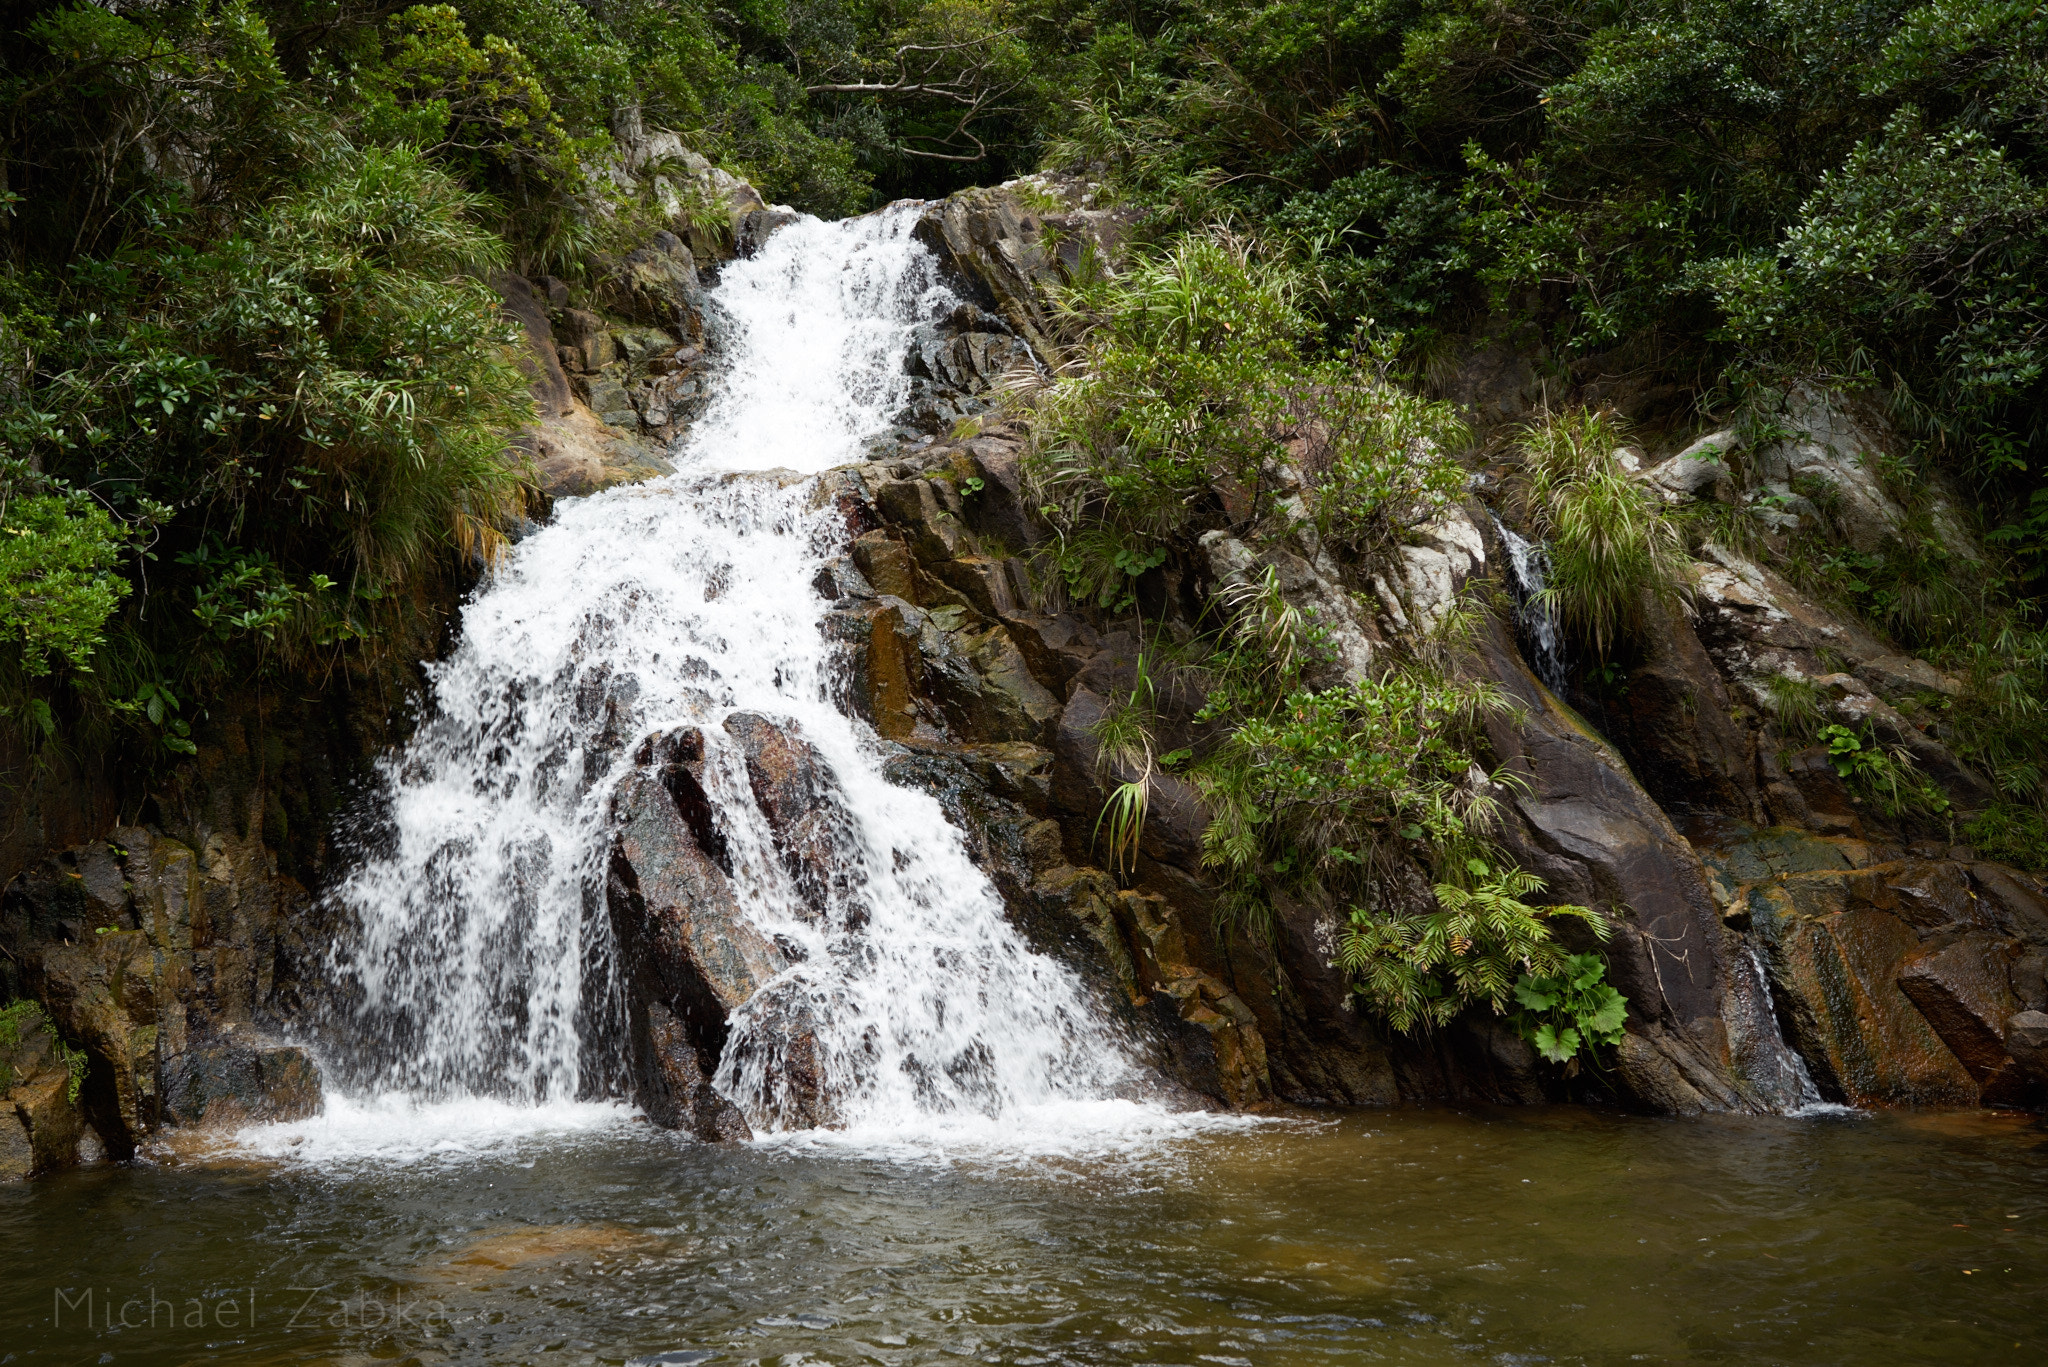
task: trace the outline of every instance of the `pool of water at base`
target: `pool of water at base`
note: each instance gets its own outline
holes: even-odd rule
[[[10,1269],[0,1289],[0,1363],[615,1364],[640,1359],[679,1364],[1164,1364],[1483,1363],[2004,1364],[2048,1361],[2048,1129],[2035,1117],[1988,1114],[1662,1120],[1554,1108],[1530,1111],[1422,1110],[1299,1115],[1255,1128],[1193,1133],[1137,1150],[1053,1158],[911,1156],[845,1141],[707,1147],[658,1132],[635,1119],[404,1162],[331,1158],[312,1165],[214,1153],[79,1172],[0,1191],[0,1238]]]

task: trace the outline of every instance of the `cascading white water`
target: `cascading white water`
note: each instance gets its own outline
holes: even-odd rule
[[[1568,680],[1562,635],[1553,611],[1545,599],[1549,562],[1544,548],[1515,533],[1495,518],[1494,524],[1508,552],[1511,591],[1516,605],[1516,619],[1536,657],[1531,661],[1539,677],[1553,692],[1562,693]]]
[[[838,225],[808,219],[783,230],[753,259],[728,265],[714,298],[726,315],[728,379],[666,479],[564,504],[556,521],[522,543],[465,610],[460,647],[431,673],[436,707],[413,741],[386,764],[389,820],[337,897],[354,928],[335,953],[336,979],[355,990],[350,1087],[427,1099],[494,1097],[525,1105],[601,1091],[587,1047],[608,1029],[611,946],[602,904],[611,796],[642,736],[680,726],[699,727],[707,743],[705,779],[748,916],[801,955],[761,996],[806,1003],[837,1118],[848,1127],[899,1130],[942,1117],[1017,1116],[1041,1105],[1086,1102],[1124,1090],[1137,1072],[1067,969],[1025,947],[934,797],[885,782],[881,742],[833,705],[835,666],[813,580],[845,540],[836,516],[811,511],[813,474],[858,458],[861,438],[883,429],[908,392],[902,362],[912,327],[954,305],[900,209]],[[719,724],[738,710],[764,714],[814,745],[831,775],[837,865],[860,914],[825,923],[805,913],[749,791],[743,758]],[[776,1078],[759,1067],[767,1027],[751,1007],[737,1013],[717,1085],[769,1132],[790,1123]]]

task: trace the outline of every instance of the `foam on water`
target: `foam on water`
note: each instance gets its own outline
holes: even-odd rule
[[[1192,1139],[1270,1129],[1312,1127],[1323,1122],[1201,1111],[1171,1111],[1153,1104],[1116,1099],[1068,1099],[1014,1106],[998,1115],[912,1116],[870,1119],[845,1127],[796,1130],[764,1136],[763,1144],[788,1152],[880,1160],[904,1165],[999,1167],[1026,1165],[1042,1170],[1086,1173],[1108,1163],[1123,1166],[1169,1158],[1175,1145]]]
[[[851,461],[907,397],[903,360],[914,326],[954,306],[902,209],[844,224],[804,221],[778,234],[756,258],[728,266],[714,297],[725,314],[728,379],[667,479],[563,504],[554,522],[522,543],[464,611],[460,646],[431,672],[435,707],[410,744],[386,763],[384,815],[358,834],[365,854],[334,896],[344,925],[330,967],[347,1006],[320,1041],[335,1095],[322,1119],[250,1132],[248,1147],[300,1155],[432,1157],[528,1131],[539,1137],[613,1123],[621,1089],[622,1013],[603,887],[614,791],[644,737],[683,725],[706,737],[705,780],[747,917],[797,950],[793,964],[736,1014],[716,1084],[771,1141],[930,1160],[960,1153],[1113,1154],[1229,1122],[1126,1101],[1146,1080],[1071,971],[1025,946],[934,796],[884,780],[885,745],[836,703],[843,667],[812,583],[846,541],[837,513],[813,508],[814,474]],[[805,906],[754,803],[739,745],[720,726],[736,710],[761,714],[814,746],[829,774],[821,814],[836,876],[824,914]],[[801,1111],[780,1068],[793,1019],[812,1040],[838,1129],[792,1140]]]
[[[479,1161],[517,1161],[543,1149],[553,1150],[575,1142],[614,1137],[645,1125],[634,1109],[620,1101],[558,1102],[535,1106],[476,1096],[427,1102],[401,1092],[364,1097],[330,1094],[321,1114],[304,1120],[249,1127],[235,1134],[234,1147],[243,1156],[326,1169],[472,1163]]]

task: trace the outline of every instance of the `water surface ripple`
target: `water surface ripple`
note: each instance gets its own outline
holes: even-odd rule
[[[293,1167],[237,1157],[84,1171],[0,1192],[0,1237],[15,1256],[0,1304],[0,1362],[616,1364],[670,1352],[716,1364],[1251,1364],[1394,1363],[2001,1364],[2042,1361],[2048,1284],[2048,1134],[2035,1119],[1985,1115],[1657,1120],[1561,1110],[1356,1113],[1162,1142],[1138,1154],[1061,1162],[913,1164],[851,1151],[695,1145],[631,1121],[411,1166]],[[140,1322],[152,1295],[181,1309],[256,1296],[256,1327],[124,1328],[52,1322],[56,1293],[104,1287]]]

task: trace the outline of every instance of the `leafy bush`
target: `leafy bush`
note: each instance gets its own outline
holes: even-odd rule
[[[1467,861],[1470,886],[1442,882],[1434,887],[1434,905],[1420,909],[1357,907],[1340,942],[1336,961],[1356,979],[1356,990],[1394,1029],[1405,1032],[1420,1024],[1445,1025],[1470,1006],[1484,1004],[1502,1013],[1522,971],[1548,976],[1563,972],[1567,956],[1551,937],[1550,917],[1581,919],[1602,937],[1610,932],[1605,918],[1587,908],[1575,906],[1535,907],[1522,900],[1544,888],[1541,879],[1523,870],[1500,870],[1475,857]]]
[[[1462,491],[1463,473],[1449,455],[1465,438],[1451,407],[1419,399],[1389,384],[1374,355],[1345,352],[1317,361],[1305,355],[1310,326],[1298,303],[1300,281],[1294,269],[1235,236],[1218,231],[1186,235],[1123,273],[1081,286],[1065,301],[1065,320],[1079,335],[1066,378],[1038,397],[1028,467],[1061,536],[1054,553],[1067,580],[1108,604],[1120,600],[1130,571],[1220,505],[1241,534],[1273,520],[1283,491],[1296,479],[1306,482],[1310,513],[1324,540],[1364,559],[1385,553],[1406,529],[1435,515]]]
[[[1882,745],[1867,726],[1860,731],[1838,724],[1821,726],[1817,739],[1828,747],[1829,760],[1838,775],[1857,793],[1892,817],[1915,811],[1938,815],[1948,811],[1950,804],[1942,790],[1919,771],[1908,751],[1901,747]]]
[[[1415,173],[1388,166],[1373,166],[1291,199],[1274,216],[1275,227],[1300,238],[1320,290],[1319,309],[1342,334],[1361,318],[1404,330],[1429,325],[1457,298],[1456,283],[1474,264],[1462,223],[1464,215],[1457,198]]]
[[[1621,468],[1615,457],[1625,437],[1614,417],[1576,408],[1527,427],[1519,448],[1523,462],[1521,499],[1534,531],[1547,542],[1551,571],[1546,593],[1559,622],[1603,660],[1622,642],[1645,631],[1653,603],[1679,609],[1688,602],[1688,562],[1679,526],[1656,499]]]
[[[1605,982],[1606,965],[1595,955],[1575,955],[1565,958],[1551,973],[1526,972],[1517,980],[1513,994],[1517,1006],[1511,1015],[1517,1029],[1547,1060],[1569,1064],[1580,1051],[1620,1044],[1625,1032],[1626,997]]]
[[[1979,856],[2034,871],[2048,870],[2048,820],[2039,808],[1997,801],[1975,815],[1963,827],[1964,836]]]
[[[116,569],[126,529],[87,495],[36,476],[23,462],[9,459],[0,468],[0,631],[18,645],[22,667],[31,678],[49,674],[53,654],[80,671],[86,668],[95,648],[102,643],[105,623],[130,588]]]

